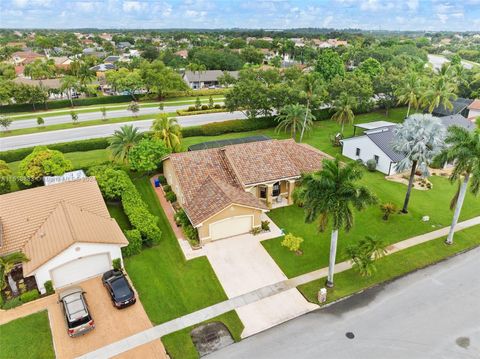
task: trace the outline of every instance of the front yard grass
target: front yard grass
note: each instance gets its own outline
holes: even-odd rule
[[[460,252],[471,249],[480,245],[480,226],[479,225],[457,232],[453,244],[449,246],[444,243],[446,237],[440,238],[414,246],[388,256],[381,258],[376,261],[377,272],[373,275],[369,277],[362,277],[353,269],[338,273],[334,276],[335,287],[328,290],[327,303],[331,302],[358,292],[386,281],[391,280],[418,269],[422,268],[440,261]],[[322,278],[297,287],[301,293],[311,302],[318,304],[317,298],[317,294],[320,288],[324,287],[326,278]]]
[[[430,179],[434,188],[428,191],[412,190],[408,214],[393,214],[387,222],[383,220],[379,205],[372,206],[362,212],[356,212],[354,226],[348,234],[343,231],[339,233],[337,256],[337,263],[348,259],[344,252],[346,246],[363,238],[367,235],[382,239],[386,244],[391,244],[450,225],[453,213],[447,208],[457,188],[446,178],[433,175]],[[328,261],[330,241],[330,228],[322,233],[318,232],[318,223],[305,224],[303,209],[294,205],[272,210],[267,214],[275,223],[287,233],[291,233],[304,239],[302,246],[303,255],[298,256],[281,246],[282,237],[261,242],[265,248],[287,276],[292,277],[328,266]],[[377,172],[373,173],[365,171],[362,182],[370,188],[379,198],[379,203],[393,202],[401,209],[406,191],[406,185],[385,180],[382,174]],[[460,221],[480,215],[479,199],[468,193],[462,211]],[[426,215],[430,217],[430,221],[424,223],[421,218]]]
[[[25,359],[40,359],[55,358],[52,337],[50,329],[47,311],[43,311],[10,322],[0,326],[0,359],[20,358]]]
[[[143,178],[132,179],[144,200],[148,205],[151,213],[159,218],[159,226],[162,231],[162,239],[160,245],[144,250],[139,254],[125,259],[126,269],[138,292],[141,300],[150,319],[155,324],[159,324],[212,305],[228,299],[207,258],[201,257],[186,261],[162,208],[148,178]]]
[[[174,359],[196,359],[200,357],[194,345],[190,335],[191,330],[203,324],[211,322],[221,322],[226,325],[236,343],[241,340],[241,334],[244,328],[244,327],[235,311],[231,311],[194,326],[189,327],[162,337],[161,339],[170,357]]]

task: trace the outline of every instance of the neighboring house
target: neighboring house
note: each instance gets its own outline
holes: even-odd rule
[[[176,52],[175,51],[174,55],[178,56],[184,59],[187,59],[188,57],[188,50],[180,50]]]
[[[110,70],[114,70],[116,69],[116,65],[112,63],[103,63],[98,65],[97,65],[90,68],[90,70],[95,72],[98,79],[99,78],[105,77],[105,72]]]
[[[468,107],[469,112],[468,114],[468,118],[472,120],[476,120],[479,116],[480,118],[480,101],[479,99],[475,99]]]
[[[381,172],[387,175],[392,175],[396,173],[396,164],[404,158],[403,154],[394,151],[391,144],[393,140],[393,130],[396,124],[388,121],[378,121],[367,123],[355,125],[354,137],[349,138],[342,140],[342,155],[354,160],[359,160],[364,163],[373,158],[377,164],[376,169]],[[443,125],[447,128],[454,125],[462,127],[472,131],[475,129],[475,124],[461,115],[453,115],[439,118]],[[363,130],[363,134],[355,137],[358,128]]]
[[[68,69],[70,66],[72,62],[73,61],[69,58],[65,56],[61,56],[57,57],[51,57],[50,59],[54,61],[54,63],[57,68]]]
[[[183,79],[188,86],[192,89],[196,89],[212,87],[212,86],[216,87],[220,86],[218,78],[224,74],[224,72],[219,70],[207,70],[205,71],[186,71],[183,76]],[[238,78],[238,71],[225,71],[235,78]]]
[[[103,51],[98,50],[94,48],[85,48],[82,52],[83,55],[86,56],[90,56],[100,58],[104,58],[106,55],[107,54]]]
[[[78,181],[68,182],[14,192],[0,196],[0,257],[13,252],[21,251],[29,258],[28,262],[22,264],[24,278],[34,276],[40,292],[45,293],[44,283],[50,279],[56,289],[76,283],[101,274],[111,269],[113,259],[122,258],[121,248],[129,244],[115,220],[111,218],[95,179],[93,177]]]
[[[131,43],[127,42],[120,42],[115,46],[119,49],[125,49],[129,48],[133,46]]]
[[[163,170],[168,183],[176,194],[178,202],[185,211],[194,227],[198,230],[199,238],[202,243],[247,233],[254,228],[261,226],[261,215],[271,208],[293,204],[292,194],[296,183],[304,173],[320,170],[323,158],[331,157],[306,144],[298,144],[292,140],[264,140],[262,141],[231,145],[217,148],[171,154],[163,160]]]
[[[457,100],[452,100],[451,102],[453,106],[451,110],[441,105],[433,109],[432,114],[434,116],[440,117],[454,115],[459,114],[466,118],[470,117],[469,116],[469,111],[468,107],[474,102],[470,99],[460,98],[455,99]]]
[[[102,61],[106,64],[113,64],[119,61],[120,60],[120,56],[117,56],[111,55],[107,57]]]
[[[33,62],[37,59],[40,58],[44,58],[46,57],[42,55],[31,51],[19,51],[12,54],[11,57],[13,64],[17,66],[20,65],[24,66]]]
[[[58,89],[61,87],[61,83],[59,78],[50,79],[36,80],[31,79],[23,77],[18,77],[13,80],[13,82],[19,84],[23,84],[33,86],[39,86],[48,89]]]

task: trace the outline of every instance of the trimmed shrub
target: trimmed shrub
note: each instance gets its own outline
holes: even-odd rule
[[[166,176],[160,175],[157,177],[160,183],[160,184],[165,185],[167,182],[166,178],[164,177]]]
[[[373,159],[369,159],[366,163],[366,168],[367,166],[368,171],[373,172],[375,171],[377,166],[377,162]]]
[[[176,194],[172,191],[168,192],[167,192],[165,196],[168,201],[172,203],[176,201],[177,199],[177,198]]]
[[[198,235],[198,230],[191,225],[190,224],[184,227],[183,228],[184,234],[186,235],[188,239],[196,244],[197,244],[199,240]]]
[[[216,104],[212,107],[215,109],[220,109],[223,107],[219,104]]]
[[[251,234],[253,235],[257,235],[261,233],[262,232],[262,228],[260,227],[253,227],[250,231]]]
[[[165,193],[171,192],[172,190],[170,185],[167,184],[163,186],[163,189]]]
[[[87,172],[89,176],[95,176],[97,180],[99,186],[104,197],[108,199],[115,200],[121,199],[123,193],[129,189],[134,186],[126,172],[112,167],[107,165],[102,165],[100,166],[91,167]]]
[[[265,221],[261,221],[261,227],[262,231],[270,231],[270,225],[269,227],[270,221],[266,220]]]
[[[201,110],[208,110],[209,108],[209,106],[207,105],[202,105],[201,108]]]
[[[183,209],[180,209],[175,213],[174,218],[175,222],[179,225],[183,227],[186,226],[191,225],[190,221],[187,215]]]
[[[304,240],[303,238],[294,236],[294,235],[290,233],[286,235],[285,236],[283,240],[282,239],[281,245],[285,247],[289,250],[293,252],[298,252],[300,249],[300,247]]]
[[[112,265],[113,269],[117,271],[121,271],[122,269],[121,260],[120,258],[116,258],[112,260]]]
[[[227,133],[251,131],[275,127],[277,124],[274,117],[266,117],[264,118],[241,120],[233,120],[211,123],[205,125],[182,128],[182,137],[205,136],[214,136]]]
[[[193,111],[179,110],[176,111],[177,115],[180,116],[185,116],[202,114],[215,113],[226,112],[228,111],[221,107],[217,109],[213,108],[209,108],[202,110],[203,109],[197,110],[196,111],[195,107]]]
[[[44,287],[46,291],[46,293],[47,295],[55,293],[54,292],[53,284],[51,280],[49,280],[44,283]]]
[[[20,299],[22,303],[26,303],[34,300],[39,298],[40,296],[40,295],[37,289],[33,289],[35,290],[28,291],[20,295]]]
[[[128,257],[139,253],[142,249],[142,237],[140,231],[137,229],[133,229],[131,230],[125,231],[125,235],[129,242],[128,246],[122,248],[122,254],[126,257]]]

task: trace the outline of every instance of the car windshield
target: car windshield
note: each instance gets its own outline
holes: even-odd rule
[[[130,298],[131,296],[131,291],[125,278],[126,277],[121,277],[112,281],[111,284],[115,297],[116,300],[125,300]]]

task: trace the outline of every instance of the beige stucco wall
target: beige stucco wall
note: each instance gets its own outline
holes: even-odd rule
[[[231,205],[204,222],[202,224],[198,229],[199,237],[201,240],[210,238],[209,227],[210,224],[220,220],[236,216],[253,215],[254,217],[254,226],[261,226],[261,216],[262,210],[256,209],[235,205]]]
[[[184,202],[184,197],[179,184],[178,179],[173,169],[173,167],[170,159],[166,159],[163,163],[163,172],[168,184],[170,185],[172,189],[175,193],[177,197],[177,199],[182,205]]]

